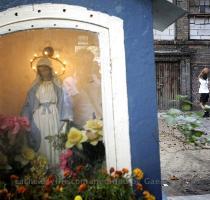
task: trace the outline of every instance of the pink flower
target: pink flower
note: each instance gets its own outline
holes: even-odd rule
[[[13,134],[16,134],[20,132],[21,130],[28,131],[30,130],[30,126],[29,121],[26,117],[10,117],[0,116],[0,129],[2,130],[6,130]]]
[[[59,159],[60,159],[60,167],[63,171],[64,170],[68,168],[68,160],[72,155],[73,153],[71,149],[69,149],[65,150],[62,154],[61,152]]]
[[[16,121],[14,121],[13,126],[11,128],[11,132],[12,134],[16,134],[20,131],[21,127],[19,123]]]
[[[0,123],[1,125],[4,119],[4,116],[2,115],[0,115]]]
[[[6,117],[3,122],[2,129],[8,129],[10,133],[11,132],[12,134],[16,134],[20,131],[20,127],[21,128],[19,123],[18,122],[17,117]]]
[[[73,153],[72,150],[68,149],[67,149],[65,154],[67,158],[71,157]]]
[[[6,129],[13,133],[17,132],[19,130],[20,126],[18,126],[18,124],[16,122],[16,118],[14,117],[4,117],[1,124],[1,129],[5,130]],[[14,132],[13,130],[14,128]]]
[[[19,122],[22,128],[26,130],[26,131],[30,131],[30,123],[27,117],[19,117]]]

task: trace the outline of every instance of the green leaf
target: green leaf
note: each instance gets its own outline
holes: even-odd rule
[[[186,95],[177,95],[176,98],[176,100],[184,100],[188,99],[188,96]]]
[[[193,130],[193,135],[197,137],[201,137],[204,133],[203,131],[197,130]]]
[[[175,116],[178,115],[182,114],[182,111],[181,110],[172,108],[173,109],[171,109],[166,113],[169,115]]]
[[[185,104],[185,103],[181,105],[181,110],[186,111],[190,111],[192,106],[189,104]]]
[[[196,123],[197,120],[198,119],[192,116],[186,116],[185,118],[185,122],[188,123]]]
[[[191,136],[189,139],[190,144],[191,143],[193,143],[197,140],[195,138]]]
[[[176,120],[173,116],[167,115],[168,116],[164,116],[166,117],[164,118],[166,122],[170,125],[172,125],[176,124]]]

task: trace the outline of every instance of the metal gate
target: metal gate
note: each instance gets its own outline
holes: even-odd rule
[[[157,90],[158,106],[159,110],[166,110],[170,108],[178,108],[179,106],[179,104],[176,100],[175,102],[176,96],[180,94],[180,62],[164,62],[160,61],[156,62],[156,70],[157,86]]]

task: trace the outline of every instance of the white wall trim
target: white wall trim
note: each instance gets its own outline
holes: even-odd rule
[[[106,158],[107,168],[114,167],[118,169],[125,167],[131,170],[131,155],[130,146],[129,127],[128,104],[126,76],[125,51],[124,46],[124,38],[123,21],[119,18],[115,17],[99,12],[88,10],[84,7],[61,4],[51,4],[39,4],[22,6],[9,9],[0,13],[0,35],[8,34],[14,32],[42,28],[65,28],[91,31],[97,33],[99,37],[101,60],[102,82],[102,95],[103,109],[104,129],[105,135],[104,137],[106,149]]]

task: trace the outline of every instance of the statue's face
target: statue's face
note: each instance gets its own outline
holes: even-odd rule
[[[43,80],[49,80],[51,77],[51,70],[48,66],[42,65],[43,66],[38,66],[37,70],[38,68],[38,72],[39,74]]]

